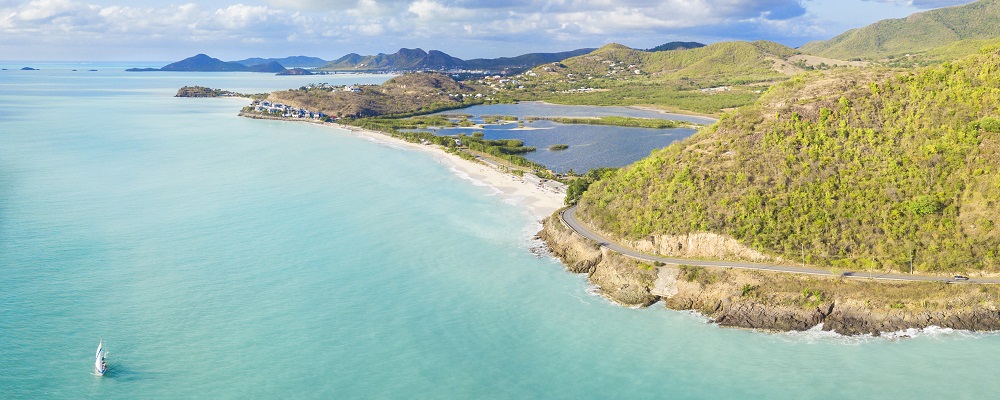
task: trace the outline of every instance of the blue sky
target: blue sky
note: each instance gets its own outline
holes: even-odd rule
[[[392,53],[402,47],[440,50],[462,59],[512,56],[530,52],[556,52],[616,42],[637,48],[647,48],[675,40],[708,42],[767,39],[795,47],[812,40],[830,38],[844,31],[887,18],[897,18],[928,9],[972,2],[968,0],[509,0],[247,0],[240,2],[193,0],[168,1],[146,0],[0,0],[0,60],[173,61],[202,52],[224,60],[305,55],[334,59],[352,51],[361,54]]]

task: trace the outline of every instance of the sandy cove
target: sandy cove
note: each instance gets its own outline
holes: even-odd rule
[[[334,123],[324,123],[323,125],[342,130],[347,130],[359,137],[363,137],[379,143],[402,147],[425,153],[448,166],[459,176],[491,187],[499,191],[503,199],[525,207],[538,222],[551,215],[564,205],[565,191],[563,184],[561,190],[554,190],[548,186],[540,185],[534,175],[527,174],[522,178],[499,170],[485,163],[478,163],[464,159],[456,155],[445,152],[440,146],[419,144],[392,137],[383,133],[351,126]]]

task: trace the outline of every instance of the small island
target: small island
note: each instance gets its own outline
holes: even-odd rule
[[[314,75],[314,73],[306,69],[302,68],[293,68],[278,72],[276,75]]]
[[[257,99],[266,98],[268,94],[246,94],[219,89],[200,86],[185,86],[177,90],[175,97],[191,97],[195,98],[199,97],[203,98],[210,97],[231,97],[252,98]]]
[[[548,149],[551,151],[558,151],[565,150],[569,148],[569,144],[553,144],[555,145],[551,145]]]

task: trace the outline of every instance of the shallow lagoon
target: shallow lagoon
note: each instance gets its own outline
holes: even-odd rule
[[[518,129],[518,123],[487,125],[483,129],[473,128],[450,128],[431,130],[438,135],[449,135],[470,134],[480,130],[486,139],[518,139],[524,141],[525,145],[536,147],[537,151],[524,154],[527,159],[545,165],[554,171],[562,173],[572,170],[579,173],[602,167],[623,167],[649,155],[651,151],[668,146],[674,142],[691,136],[697,130],[687,128],[657,129],[575,124],[564,124],[542,120],[524,124],[526,129]],[[710,124],[715,121],[711,118],[665,113],[657,111],[624,107],[571,106],[533,102],[514,104],[483,105],[445,112],[439,114],[466,114],[474,116],[469,120],[481,123],[483,115],[496,115],[515,116],[521,119],[528,117],[576,117],[621,116],[643,118],[659,118],[703,124]],[[556,151],[547,150],[554,144],[568,144],[568,149]]]
[[[536,147],[537,151],[524,154],[527,159],[544,165],[556,172],[563,173],[571,170],[580,173],[596,168],[605,167],[623,167],[649,155],[650,151],[665,147],[678,140],[686,138],[695,133],[694,129],[683,128],[671,129],[655,129],[573,124],[563,124],[543,120],[524,124],[530,129],[516,129],[519,124],[487,125],[485,129],[451,128],[435,130],[435,134],[446,135],[470,134],[481,130],[487,139],[520,139],[528,146]],[[549,147],[556,144],[568,144],[569,148],[557,151],[549,150]]]

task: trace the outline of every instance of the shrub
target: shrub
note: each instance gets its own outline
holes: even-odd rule
[[[992,117],[986,117],[981,119],[979,124],[981,129],[985,131],[990,132],[1000,133],[1000,120]]]

